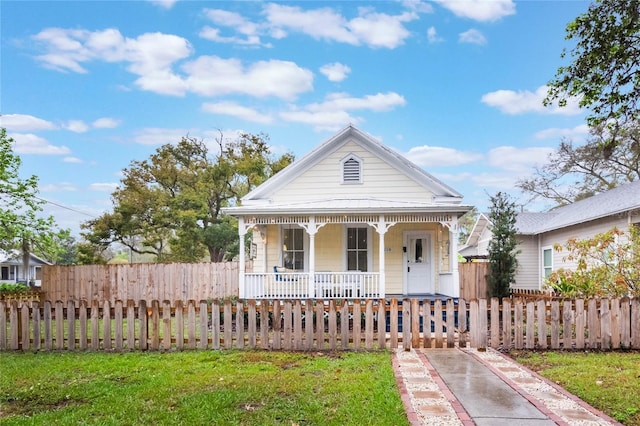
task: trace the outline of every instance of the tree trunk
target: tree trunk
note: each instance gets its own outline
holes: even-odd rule
[[[22,255],[23,277],[27,285],[31,286],[31,280],[29,276],[30,246],[28,239],[22,239]]]

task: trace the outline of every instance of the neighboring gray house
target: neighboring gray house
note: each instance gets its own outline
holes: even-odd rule
[[[488,246],[492,236],[492,228],[488,214],[480,213],[464,245],[459,248],[458,253],[468,261],[476,260],[479,259],[486,260],[488,256]]]
[[[22,253],[16,249],[8,252],[0,250],[0,283],[10,283],[23,282],[27,284],[32,281],[35,286],[40,286],[42,277],[42,265],[51,265],[47,261],[33,254],[30,254],[29,269],[27,273],[24,273],[23,269]]]
[[[564,246],[570,238],[587,239],[616,227],[624,232],[631,226],[640,226],[640,181],[636,181],[547,212],[522,212],[517,214],[518,248],[521,252],[517,255],[519,264],[513,288],[524,289],[541,289],[545,278],[553,271],[561,268],[574,269],[576,264],[563,259],[569,253],[565,251],[557,252],[552,248],[557,244]],[[476,255],[486,254],[486,246],[480,244],[479,237],[476,249],[466,246],[463,248],[468,252],[475,250]],[[475,234],[482,233],[486,234],[492,224],[479,221],[477,225],[484,229],[471,232],[470,239]]]

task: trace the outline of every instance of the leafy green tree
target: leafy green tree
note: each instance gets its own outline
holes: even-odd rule
[[[20,157],[13,153],[13,139],[7,136],[6,129],[0,127],[0,248],[4,250],[17,249],[21,251],[23,259],[23,268],[25,275],[29,270],[29,261],[31,253],[43,254],[50,259],[47,254],[57,251],[57,239],[69,231],[57,231],[53,216],[42,217],[42,206],[45,202],[38,197],[38,178],[33,175],[25,179],[20,178],[19,170],[22,163]],[[18,277],[26,280],[31,277]]]
[[[130,167],[124,170],[120,186],[112,195],[114,211],[83,224],[85,240],[94,247],[93,253],[100,253],[113,243],[121,243],[137,254],[154,254],[159,262],[169,261],[192,262],[201,260],[207,255],[212,262],[219,262],[237,253],[237,225],[234,219],[222,215],[221,210],[224,206],[234,205],[241,197],[292,161],[294,157],[289,153],[273,160],[268,144],[267,135],[242,134],[237,140],[227,141],[220,135],[212,149],[204,141],[186,136],[176,145],[167,144],[159,148],[148,160],[132,162]]]
[[[545,104],[558,100],[560,106],[566,105],[568,97],[578,97],[580,106],[591,108],[591,115],[587,118],[590,125],[611,124],[614,129],[617,123],[628,123],[636,121],[639,115],[640,87],[640,61],[640,0],[595,0],[586,11],[566,26],[566,39],[575,42],[575,46],[569,51],[563,50],[561,57],[571,56],[571,62],[567,65],[559,67],[555,76],[549,83],[549,89]],[[610,142],[616,143],[615,136]]]
[[[510,285],[514,282],[517,265],[517,244],[515,222],[516,224],[516,205],[506,193],[500,192],[490,197],[491,205],[488,217],[493,225],[493,234],[488,247],[489,274],[487,276],[488,296],[502,298],[510,295]]]
[[[616,144],[609,143],[610,133],[603,124],[591,129],[590,136],[585,144],[575,146],[571,140],[563,140],[558,149],[549,155],[547,163],[534,169],[532,176],[518,180],[515,185],[534,198],[541,198],[553,201],[557,205],[565,205],[613,188],[619,185],[640,179],[640,124],[635,123],[625,126]],[[612,151],[605,153],[605,147],[611,147]]]

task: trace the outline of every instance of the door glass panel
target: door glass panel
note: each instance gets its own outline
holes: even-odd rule
[[[421,263],[426,262],[425,255],[426,246],[426,242],[424,238],[411,238],[410,242],[410,246],[409,261],[413,263]]]

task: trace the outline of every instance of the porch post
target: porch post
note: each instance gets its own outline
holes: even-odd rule
[[[379,222],[379,226],[377,227],[377,231],[379,235],[379,271],[380,275],[379,279],[380,291],[379,297],[385,297],[386,292],[385,253],[385,234],[388,228],[385,222],[385,216],[380,214]]]
[[[247,231],[245,226],[244,219],[241,215],[238,219],[239,246],[239,298],[244,300],[245,294],[245,254],[245,243],[244,238]]]
[[[310,298],[315,297],[315,277],[315,235],[317,231],[315,220],[315,216],[309,216],[309,224],[307,228],[307,231],[309,235],[309,274],[308,293]]]
[[[454,297],[460,297],[460,283],[459,279],[458,256],[458,221],[457,217],[454,217],[451,222],[451,226],[449,230],[450,251],[449,256],[450,261],[452,262],[453,282]]]

